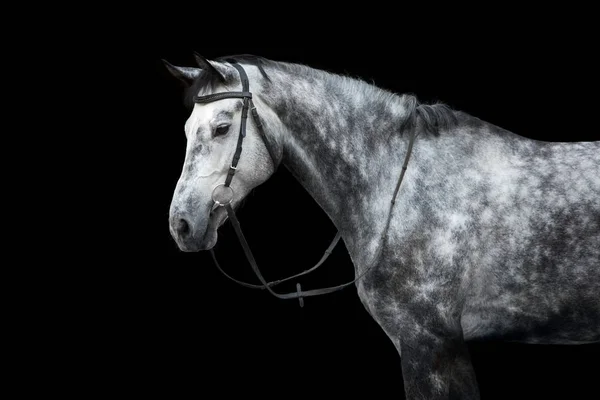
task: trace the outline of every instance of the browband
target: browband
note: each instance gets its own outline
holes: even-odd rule
[[[193,101],[196,103],[208,103],[219,100],[229,98],[252,98],[252,93],[247,91],[242,92],[225,92],[217,93],[201,96],[194,96]]]

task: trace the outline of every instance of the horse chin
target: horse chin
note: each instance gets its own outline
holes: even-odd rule
[[[212,249],[216,244],[218,238],[218,234],[216,230],[207,231],[207,232],[205,236],[199,246],[199,251],[203,251]]]

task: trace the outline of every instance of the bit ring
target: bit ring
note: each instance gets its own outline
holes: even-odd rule
[[[233,189],[229,186],[225,186],[224,184],[218,184],[213,190],[212,195],[212,199],[217,206],[224,206],[229,205],[233,201],[234,195]]]

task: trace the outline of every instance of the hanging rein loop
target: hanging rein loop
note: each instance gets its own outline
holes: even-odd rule
[[[277,165],[273,150],[269,145],[259,115],[252,101],[252,94],[249,90],[249,81],[245,71],[241,65],[231,61],[232,65],[238,70],[242,84],[242,92],[225,92],[193,97],[195,103],[208,103],[224,99],[235,98],[241,98],[243,102],[240,130],[236,148],[225,182],[216,186],[212,193],[212,199],[216,207],[221,206],[225,208],[248,261],[261,284],[256,285],[237,280],[229,275],[222,269],[217,260],[213,249],[209,250],[218,269],[229,279],[245,287],[256,289],[265,289],[275,297],[282,299],[298,299],[302,308],[304,304],[304,298],[335,292],[353,284],[366,275],[378,262],[389,227],[396,198],[407,167],[412,150],[415,137],[414,129],[412,130],[408,147],[401,173],[393,194],[388,215],[385,226],[381,234],[379,245],[377,251],[368,267],[352,281],[336,286],[303,291],[299,282],[296,286],[296,292],[284,293],[277,293],[271,288],[279,284],[312,272],[321,266],[329,256],[339,241],[341,236],[338,231],[332,242],[316,265],[309,269],[284,279],[267,282],[262,275],[243,233],[238,219],[232,207],[234,192],[230,185],[237,170],[237,165],[243,149],[242,144],[246,134],[246,127],[248,111],[250,109],[253,120],[270,155],[275,170]]]

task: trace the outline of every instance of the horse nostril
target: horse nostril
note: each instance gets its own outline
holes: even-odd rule
[[[190,227],[188,223],[185,219],[178,219],[176,229],[179,234],[179,235],[184,237],[189,235],[190,231]]]

